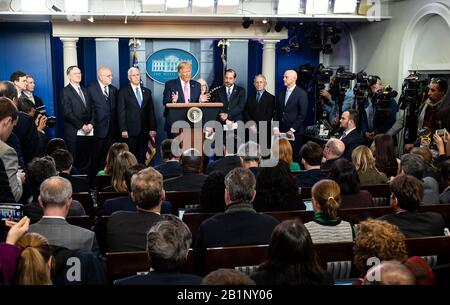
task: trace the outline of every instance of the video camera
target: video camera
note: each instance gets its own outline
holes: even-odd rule
[[[370,87],[372,84],[376,84],[377,80],[377,77],[372,75],[367,75],[367,73],[363,71],[360,71],[356,76],[356,80],[357,82],[354,88],[354,95],[356,100],[359,101],[364,100],[369,97],[370,91]]]
[[[381,90],[380,90],[373,94],[372,99],[372,104],[376,112],[377,111],[390,111],[391,109],[391,100],[396,97],[398,95],[397,91],[394,90],[388,85]]]
[[[308,88],[309,83],[313,77],[313,69],[311,65],[310,64],[306,64],[300,66],[296,69],[295,70],[298,76],[296,84],[301,88],[305,90],[309,89]]]
[[[39,114],[40,114],[47,117],[46,127],[51,128],[55,127],[56,125],[56,117],[54,116],[47,116],[46,112],[46,108],[45,105],[44,105],[34,108],[36,109],[35,118],[36,119]]]
[[[402,93],[399,99],[399,108],[403,110],[407,108],[409,105],[413,105],[417,107],[420,98],[419,97],[422,92],[422,88],[427,86],[427,79],[421,79],[421,75],[418,72],[414,71],[409,76],[405,78],[402,87]]]

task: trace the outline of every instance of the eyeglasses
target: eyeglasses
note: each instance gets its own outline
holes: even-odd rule
[[[444,81],[440,78],[431,78],[430,82],[433,83],[440,84]]]

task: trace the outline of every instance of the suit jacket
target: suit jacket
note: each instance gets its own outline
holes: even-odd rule
[[[276,115],[276,120],[278,120],[280,125],[280,132],[286,132],[293,128],[296,134],[300,135],[304,133],[304,128],[303,124],[306,117],[308,106],[308,97],[306,92],[302,89],[297,86],[295,86],[288,99],[287,103],[285,104],[286,89],[282,91],[278,97],[275,111]]]
[[[164,190],[169,191],[200,191],[207,177],[207,176],[202,174],[196,173],[187,173],[177,177],[171,178],[164,181]]]
[[[71,84],[69,84],[63,88],[61,95],[61,106],[64,117],[64,133],[66,141],[76,141],[77,137],[77,131],[82,128],[83,125],[88,124],[92,124],[95,129],[94,120],[94,111],[88,90],[82,86],[81,89],[85,98],[86,106],[83,102],[81,98],[77,92]]]
[[[23,209],[24,213],[24,215],[29,217],[30,218],[41,218],[43,215],[43,210],[39,203],[35,201],[31,202],[31,203],[24,205]],[[81,203],[75,200],[73,200],[71,205],[67,216],[69,217],[78,216],[85,216],[86,214],[84,208],[81,204]]]
[[[161,164],[153,168],[162,174],[164,179],[180,176],[182,174],[182,170],[179,162],[177,161],[168,161]]]
[[[11,191],[11,189],[8,177],[6,173],[5,167],[3,162],[1,158],[0,160],[0,202],[5,203],[15,203],[16,201]]]
[[[361,145],[365,145],[365,141],[358,130],[354,129],[347,135],[343,138],[341,139],[342,141],[345,145],[345,149],[344,153],[342,157],[347,158],[347,159],[351,160],[351,155],[354,149],[359,146]]]
[[[60,171],[59,176],[65,178],[71,182],[73,193],[86,192],[90,191],[89,190],[88,183],[86,179],[79,177],[75,177],[71,175],[61,172]]]
[[[166,82],[163,94],[163,104],[172,103],[172,93],[178,92],[178,99],[175,103],[185,103],[185,99],[183,89],[180,78],[176,78]],[[191,103],[195,103],[199,102],[199,98],[201,93],[201,84],[196,81],[191,79],[189,82],[190,91],[190,95],[189,100]]]
[[[119,130],[120,132],[127,131],[129,136],[135,137],[141,135],[148,134],[150,130],[156,131],[157,125],[151,91],[147,88],[141,86],[142,94],[142,107],[139,107],[137,99],[131,85],[130,84],[120,89],[118,97],[118,114]]]
[[[22,153],[19,137],[18,139],[17,135],[13,132],[12,132],[5,143],[9,146],[13,148],[17,155],[18,163],[19,168],[26,168]]]
[[[36,108],[37,107],[44,106],[44,104],[41,98],[40,97],[33,94],[33,96]]]
[[[35,122],[33,118],[27,114],[23,112],[19,112],[19,118],[16,126],[14,127],[13,131],[19,139],[20,143],[21,150],[25,165],[32,161],[36,157],[40,157],[40,142],[38,133],[37,128]]]
[[[108,249],[112,251],[134,251],[145,250],[147,241],[146,236],[149,229],[156,223],[161,220],[161,216],[155,213],[137,210],[136,212],[126,211],[119,211],[112,214],[109,219],[107,225],[107,235]]]
[[[94,253],[98,253],[98,248],[94,232],[77,226],[71,225],[64,219],[44,217],[35,224],[30,225],[29,232],[39,233],[48,239],[50,245],[65,247],[71,250],[77,250],[79,249],[89,251],[93,251]]]
[[[258,103],[256,97],[256,93],[248,97],[246,105],[244,115],[245,113],[245,121],[255,121],[256,125],[261,121],[266,121],[269,125],[272,120],[275,106],[275,97],[267,91],[264,91]]]
[[[0,139],[0,158],[3,162],[5,169],[6,174],[8,177],[10,187],[16,201],[18,202],[22,196],[23,190],[22,184],[17,176],[18,170],[18,162],[17,155],[13,148],[12,148],[2,141]]]
[[[179,273],[180,272],[166,272],[152,271],[147,274],[143,275],[138,275],[132,276],[114,281],[114,285],[201,285],[202,278],[196,275]]]
[[[224,106],[218,113],[228,113],[228,119],[235,122],[244,120],[244,112],[246,104],[246,96],[245,89],[235,84],[229,100],[229,102],[227,97],[226,86],[223,86],[219,89],[214,92],[212,97],[214,101],[218,102],[222,102]]]
[[[100,212],[101,215],[110,215],[117,211],[137,211],[136,204],[132,200],[130,196],[120,196],[122,197],[113,198],[106,200],[101,209]],[[167,201],[163,201],[161,207],[161,214],[170,214],[172,211],[172,205]]]
[[[298,187],[311,187],[317,182],[323,179],[327,179],[328,177],[326,174],[319,169],[310,169],[312,170],[300,171],[295,177],[296,183]]]
[[[208,176],[211,172],[216,171],[220,171],[224,173],[225,175],[229,173],[232,169],[239,167],[241,167],[240,157],[238,156],[226,156],[222,158],[213,162],[209,163],[206,168],[206,173]]]
[[[112,85],[108,86],[109,93],[109,97],[106,98],[100,85],[98,81],[96,81],[88,87],[88,89],[94,110],[94,122],[95,126],[94,131],[94,135],[99,138],[104,138],[108,135],[108,131],[112,131],[114,135],[118,135],[117,116],[117,95],[118,91],[117,88]]]
[[[421,213],[405,211],[402,212],[386,215],[379,218],[379,219],[384,220],[399,227],[400,231],[404,234],[406,238],[420,237],[435,236],[444,236],[444,231],[445,223],[443,218],[441,214],[436,213],[432,212],[425,212]]]
[[[334,162],[340,158],[334,158],[336,159],[331,159],[327,160],[323,163],[321,165],[321,170],[330,170]]]

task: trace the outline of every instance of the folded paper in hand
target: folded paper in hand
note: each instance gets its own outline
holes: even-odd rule
[[[92,129],[90,133],[86,133],[82,130],[84,129],[79,129],[77,132],[77,136],[93,136],[94,134],[94,129]]]

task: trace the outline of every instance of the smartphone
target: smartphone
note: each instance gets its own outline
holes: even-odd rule
[[[435,134],[439,136],[444,136],[446,132],[446,130],[444,129],[439,129],[435,131]]]
[[[303,201],[306,207],[306,211],[312,211],[313,209],[312,201],[310,200],[305,200]]]
[[[22,204],[8,203],[0,203],[0,219],[16,221],[16,222],[20,220],[23,216],[23,206]]]
[[[178,216],[181,221],[183,218],[184,212],[185,214],[185,209],[180,208],[179,210],[178,208]]]

